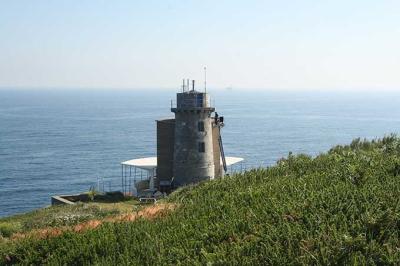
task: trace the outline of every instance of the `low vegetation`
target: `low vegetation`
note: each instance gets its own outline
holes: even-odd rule
[[[245,173],[183,188],[170,195],[166,204],[177,207],[165,210],[150,218],[138,216],[133,221],[105,222],[94,229],[81,232],[67,231],[55,237],[38,238],[32,237],[15,241],[9,240],[7,245],[0,245],[0,261],[4,264],[61,264],[66,265],[97,264],[104,265],[131,264],[135,265],[178,264],[192,265],[201,264],[249,264],[285,265],[302,264],[380,264],[399,265],[400,258],[400,138],[392,135],[379,140],[365,141],[357,139],[347,146],[336,146],[326,153],[313,158],[306,155],[291,155],[278,161],[276,165],[270,168],[253,170]]]
[[[36,210],[28,213],[0,219],[0,243],[3,242],[17,233],[26,233],[36,229],[40,229],[74,225],[94,219],[103,219],[107,217],[118,215],[131,212],[139,207],[136,200],[125,200],[114,203],[97,202],[83,203],[78,203],[74,205],[58,205]]]

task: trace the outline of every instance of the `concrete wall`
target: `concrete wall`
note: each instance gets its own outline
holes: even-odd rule
[[[51,205],[74,205],[75,203],[75,202],[68,200],[64,198],[62,197],[64,196],[52,196],[51,199]]]
[[[174,148],[175,130],[175,119],[166,119],[157,121],[157,178],[158,184],[154,185],[158,186],[159,190],[164,191],[163,186],[168,188],[172,179],[173,173]]]
[[[212,122],[211,114],[215,108],[208,107],[207,94],[195,92],[177,93],[177,108],[170,109],[175,113],[175,130],[174,159],[173,168],[174,178],[173,182],[174,186],[179,186],[197,182],[214,178],[215,174],[215,170]],[[199,121],[204,123],[204,132],[199,131],[198,126]],[[199,152],[199,143],[204,143],[205,152]]]

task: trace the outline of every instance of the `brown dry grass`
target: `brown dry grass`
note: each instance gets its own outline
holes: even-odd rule
[[[70,231],[80,233],[97,228],[99,226],[105,222],[115,223],[116,222],[130,222],[134,221],[139,218],[151,220],[159,217],[163,217],[169,212],[175,209],[177,205],[166,203],[157,204],[146,207],[141,210],[137,212],[124,214],[110,217],[106,218],[103,220],[91,220],[72,226],[55,227],[51,227],[43,229],[36,229],[26,233],[16,233],[11,236],[11,240],[15,241],[21,239],[29,237],[40,239],[59,236],[65,232]]]
[[[121,221],[133,221],[139,218],[142,218],[150,220],[154,219],[154,218],[163,216],[176,207],[174,204],[156,204],[145,208],[135,213],[130,213],[117,216],[110,219],[106,219],[106,221],[116,222]]]

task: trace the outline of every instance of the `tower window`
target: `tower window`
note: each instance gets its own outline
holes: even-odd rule
[[[198,123],[198,131],[200,132],[204,132],[204,123],[205,122],[201,121],[199,122]]]
[[[203,142],[199,142],[198,145],[198,151],[202,153],[206,152],[205,151],[205,143]]]

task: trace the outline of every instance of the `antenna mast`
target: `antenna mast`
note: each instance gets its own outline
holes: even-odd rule
[[[206,67],[204,67],[204,90],[206,94],[207,90],[207,86],[206,79],[207,81],[206,71]]]

